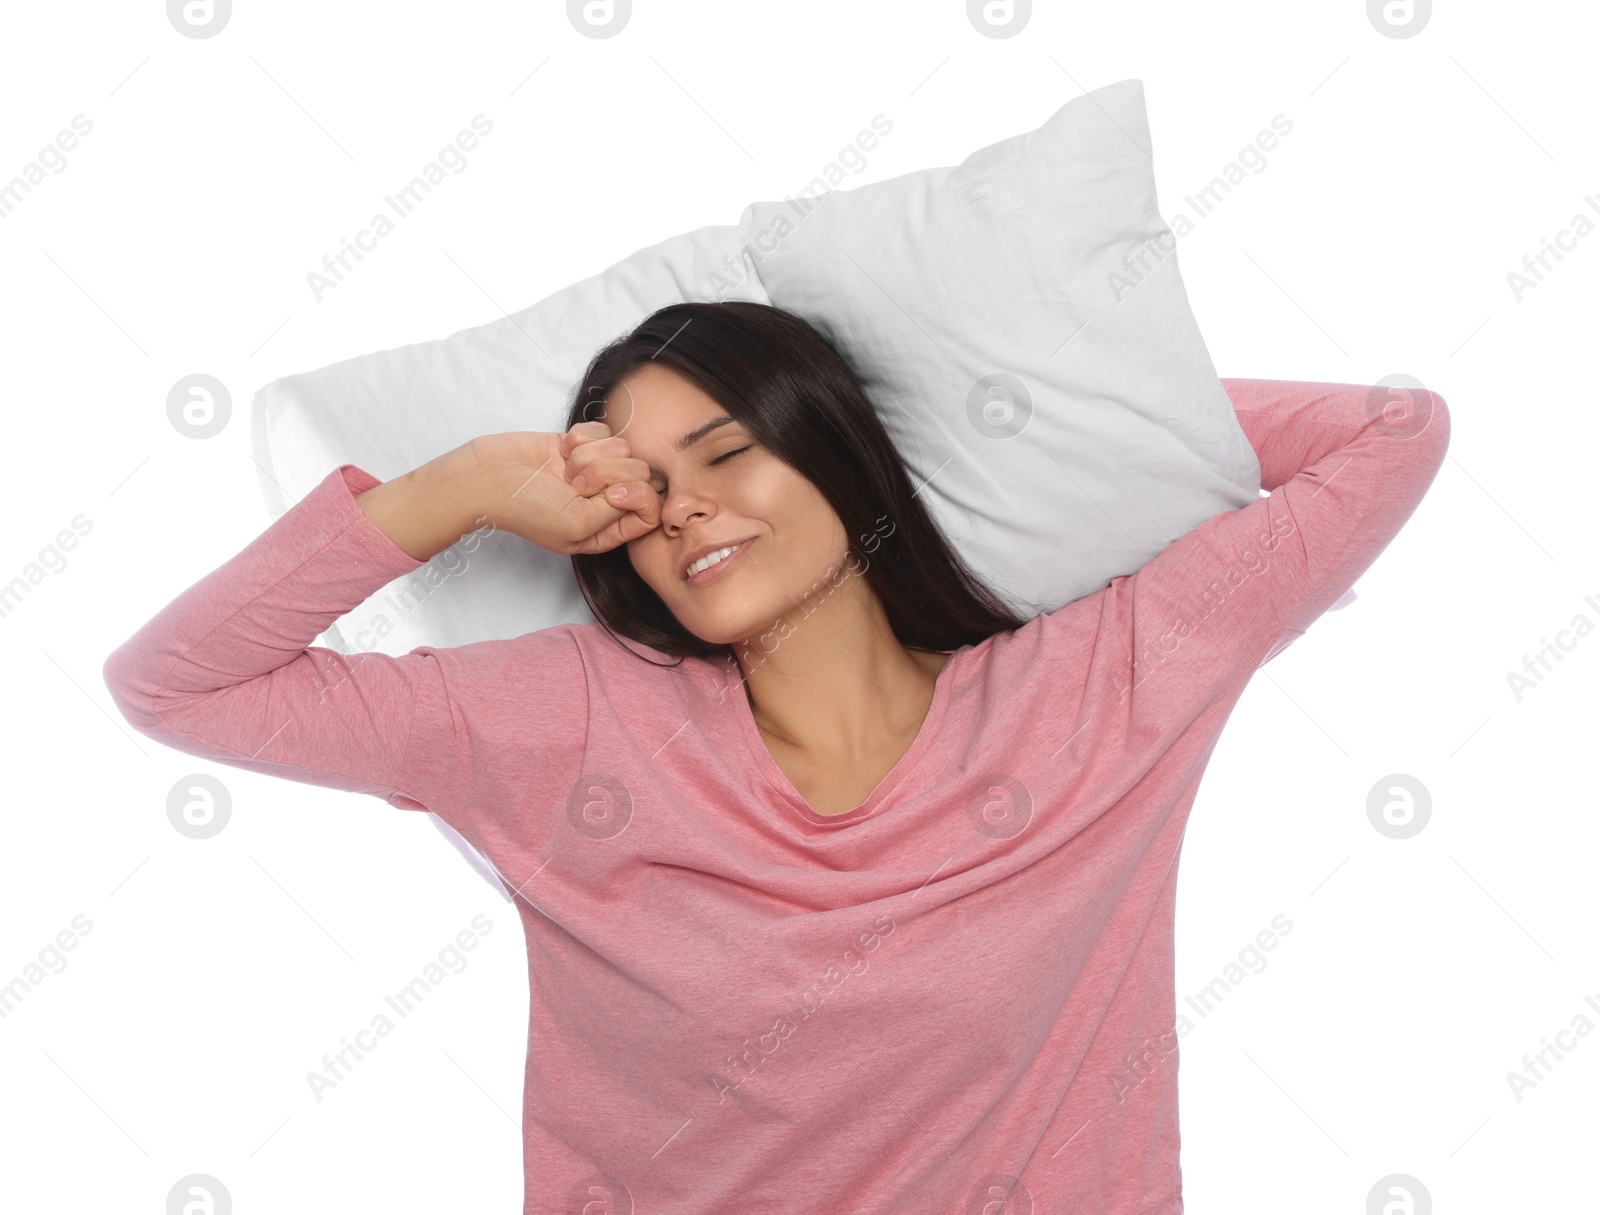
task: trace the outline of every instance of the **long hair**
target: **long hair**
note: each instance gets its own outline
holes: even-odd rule
[[[858,567],[879,598],[895,637],[907,648],[946,652],[1026,624],[974,575],[950,545],[913,489],[904,463],[854,372],[822,334],[798,316],[770,305],[741,301],[677,303],[661,308],[596,354],[573,392],[566,426],[600,418],[610,391],[629,374],[653,361],[682,374],[742,423],[762,445],[812,483],[841,519]],[[604,553],[572,555],[577,582],[594,616],[609,631],[671,655],[732,658],[733,646],[705,641],[686,629],[633,568],[625,544]]]

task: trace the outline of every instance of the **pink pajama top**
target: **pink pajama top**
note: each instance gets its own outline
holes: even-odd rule
[[[597,624],[569,625],[451,648],[345,655],[309,643],[370,594],[420,566],[359,511],[353,496],[379,482],[345,463],[234,557],[179,595],[107,658],[103,677],[120,712],[146,737],[214,762],[375,796],[400,809],[434,811],[476,847],[513,889],[527,943],[530,1019],[523,1104],[526,1212],[602,1215],[1031,1215],[1035,1212],[1171,1215],[1181,1212],[1173,928],[1178,853],[1189,811],[1218,735],[1253,671],[1304,632],[1373,562],[1417,506],[1445,456],[1450,423],[1443,399],[1338,384],[1224,380],[1271,495],[1208,520],[1103,589],[950,656],[912,746],[857,809],[828,817],[810,810],[766,749],[731,661],[695,659],[658,667],[627,651]]]

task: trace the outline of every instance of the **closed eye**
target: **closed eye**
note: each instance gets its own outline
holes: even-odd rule
[[[747,446],[730,451],[710,461],[709,465],[719,465],[728,459],[749,450],[752,445]],[[655,491],[662,496],[666,495],[667,490],[664,487]]]

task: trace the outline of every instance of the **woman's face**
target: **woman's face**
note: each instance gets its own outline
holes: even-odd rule
[[[661,364],[649,364],[621,380],[607,397],[603,422],[628,441],[629,454],[650,466],[650,487],[661,495],[661,525],[627,543],[632,566],[688,630],[705,641],[734,645],[767,634],[786,615],[798,626],[797,611],[839,583],[848,555],[847,535],[836,512],[812,483],[757,442],[751,432],[690,380]],[[736,546],[738,551],[688,579],[685,568],[694,557]]]

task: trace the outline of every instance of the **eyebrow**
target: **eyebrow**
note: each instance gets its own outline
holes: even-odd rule
[[[685,450],[714,430],[720,427],[738,421],[734,417],[726,415],[713,419],[682,436],[674,445],[674,451],[681,452]]]

